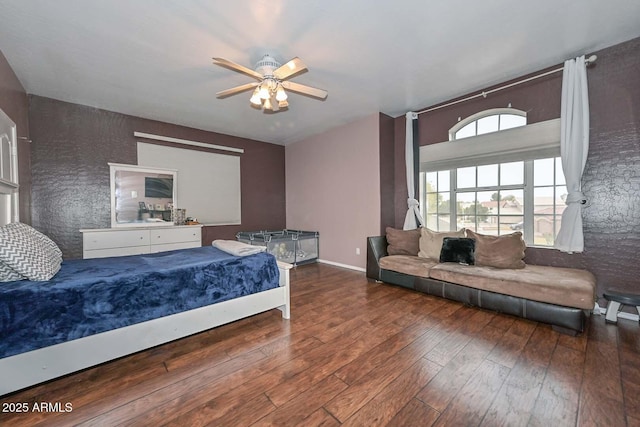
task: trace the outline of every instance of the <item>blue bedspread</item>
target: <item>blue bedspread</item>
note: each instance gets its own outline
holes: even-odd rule
[[[0,284],[0,358],[5,357],[180,312],[279,287],[279,274],[275,258],[266,253],[243,257],[236,257],[209,246],[199,248],[125,257],[63,261],[60,271],[49,281],[19,281]]]

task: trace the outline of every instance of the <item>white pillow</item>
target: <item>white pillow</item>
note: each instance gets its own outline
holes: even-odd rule
[[[18,223],[10,223],[0,228],[0,261],[17,273],[31,280],[48,280],[59,271],[62,260],[62,253],[55,243],[46,236],[26,224]]]
[[[429,258],[436,260],[439,260],[444,238],[447,237],[456,237],[460,238],[465,237],[465,228],[457,231],[437,232],[429,229],[424,226],[421,230],[421,236],[419,240],[419,249],[418,257]]]

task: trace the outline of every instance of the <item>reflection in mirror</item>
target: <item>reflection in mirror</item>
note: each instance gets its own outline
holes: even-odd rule
[[[171,212],[176,203],[177,171],[150,167],[109,163],[111,170],[111,211],[112,227],[168,225],[172,224]]]

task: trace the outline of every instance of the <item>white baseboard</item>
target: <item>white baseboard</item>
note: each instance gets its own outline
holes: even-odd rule
[[[618,313],[618,317],[621,318],[631,320],[636,322],[640,321],[640,317],[639,315],[621,311],[621,312]],[[594,313],[597,314],[606,315],[607,310],[606,307],[600,307],[598,303],[595,304]]]
[[[349,269],[361,272],[366,272],[366,269],[364,268],[359,267],[340,263],[335,262],[321,259],[318,259],[318,262],[321,263],[330,265],[343,268]]]

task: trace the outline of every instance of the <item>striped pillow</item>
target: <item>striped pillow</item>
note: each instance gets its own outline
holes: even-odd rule
[[[0,261],[14,271],[30,280],[48,280],[59,271],[62,260],[62,253],[55,243],[46,236],[26,224],[18,223],[10,223],[0,228]]]
[[[4,263],[5,262],[0,261],[0,282],[5,282],[16,281],[25,279],[27,278],[18,273],[10,267]]]

